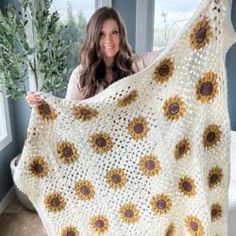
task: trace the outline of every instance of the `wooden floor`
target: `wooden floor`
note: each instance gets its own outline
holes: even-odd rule
[[[36,213],[26,210],[19,202],[15,196],[12,201],[9,205],[0,216],[0,236],[48,236],[45,232],[40,219]]]

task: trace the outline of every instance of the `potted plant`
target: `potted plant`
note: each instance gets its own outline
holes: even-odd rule
[[[49,92],[56,94],[63,94],[67,83],[68,71],[66,64],[70,46],[63,41],[61,32],[66,26],[59,23],[59,15],[57,11],[53,12],[49,10],[53,0],[31,1],[33,0],[20,0],[18,6],[8,5],[4,12],[0,12],[0,91],[4,89],[7,96],[15,100],[25,96],[29,88],[29,83],[31,86],[30,90]],[[25,200],[25,195],[16,189],[17,194],[24,206],[31,210],[33,209],[31,204]],[[11,161],[11,169],[13,173],[17,163],[18,156]]]

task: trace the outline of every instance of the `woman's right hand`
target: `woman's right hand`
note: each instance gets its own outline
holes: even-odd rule
[[[26,100],[30,107],[36,107],[40,105],[42,101],[42,99],[39,94],[40,93],[36,92],[31,91],[27,93]]]

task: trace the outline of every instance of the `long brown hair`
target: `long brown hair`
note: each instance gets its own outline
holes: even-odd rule
[[[105,80],[106,67],[101,54],[99,44],[99,38],[102,27],[105,21],[109,19],[114,19],[117,23],[119,28],[120,42],[120,49],[115,58],[114,63],[112,68],[113,76],[113,81],[116,81],[135,72],[132,69],[132,57],[131,48],[127,40],[127,34],[123,19],[121,17],[113,8],[103,7],[95,12],[90,19],[87,26],[86,31],[85,39],[81,49],[80,56],[80,62],[83,68],[80,75],[80,86],[82,93],[83,98],[87,98],[93,96],[96,92],[99,86],[107,87],[109,85]]]

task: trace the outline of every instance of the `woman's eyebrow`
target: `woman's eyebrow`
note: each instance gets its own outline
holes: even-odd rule
[[[113,29],[109,29],[107,30],[114,31],[115,30],[119,31],[119,28],[111,28]],[[105,29],[101,30],[101,32],[105,31],[103,30]]]

